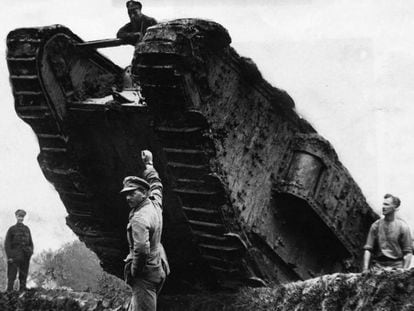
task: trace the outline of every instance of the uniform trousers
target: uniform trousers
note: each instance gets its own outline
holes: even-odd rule
[[[19,259],[20,260],[14,259],[13,262],[8,262],[7,269],[7,275],[8,281],[7,290],[9,291],[13,290],[13,286],[16,279],[17,273],[19,274],[18,279],[19,277],[19,283],[20,285],[19,290],[24,290],[26,287],[26,282],[28,274],[30,260],[30,256],[29,258]]]
[[[154,278],[138,278],[134,279],[132,286],[132,295],[130,305],[127,311],[155,311],[157,308],[157,297],[161,290],[164,284],[166,278],[164,270],[162,269],[163,272],[161,276],[158,276]]]

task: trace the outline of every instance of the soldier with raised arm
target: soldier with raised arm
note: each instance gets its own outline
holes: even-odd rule
[[[127,235],[130,251],[126,259],[125,272],[125,280],[132,288],[132,295],[129,311],[144,310],[156,310],[157,298],[165,281],[166,277],[169,273],[169,267],[165,251],[161,243],[161,237],[163,224],[162,211],[163,187],[158,174],[153,165],[152,152],[145,150],[141,152],[142,160],[145,166],[145,170],[142,178],[135,176],[129,176],[124,179],[122,193],[123,193],[130,208],[129,221],[127,228]]]

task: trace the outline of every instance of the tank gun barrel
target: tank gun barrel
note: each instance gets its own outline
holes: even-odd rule
[[[106,39],[89,41],[77,43],[76,42],[75,46],[81,48],[91,48],[95,49],[100,48],[114,47],[124,45],[128,45],[129,43],[122,39],[116,38],[112,39]]]

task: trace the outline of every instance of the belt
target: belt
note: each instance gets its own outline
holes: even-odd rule
[[[385,256],[381,256],[379,257],[374,259],[375,261],[382,262],[388,262],[392,261],[394,262],[401,261],[404,259],[400,258],[396,258],[398,259],[390,258]]]

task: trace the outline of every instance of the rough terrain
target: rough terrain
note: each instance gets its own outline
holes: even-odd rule
[[[220,293],[203,293],[198,295],[162,296],[159,301],[159,310],[170,311],[176,311],[245,310],[306,311],[310,310],[333,311],[369,311],[373,310],[396,311],[414,311],[414,269],[406,271],[385,271],[365,273],[341,274],[326,275],[321,277],[301,282],[297,282],[271,288],[254,289],[250,288],[241,288],[238,292]],[[14,310],[85,310],[96,311],[100,310],[115,311],[126,310],[129,292],[115,297],[104,297],[87,293],[77,293],[65,291],[49,291],[32,289],[24,293],[0,294],[0,309],[5,311]]]

